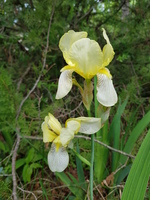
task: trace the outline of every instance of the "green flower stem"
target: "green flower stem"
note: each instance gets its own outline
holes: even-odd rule
[[[91,160],[90,175],[90,200],[93,200],[93,169],[94,165],[93,167],[94,163],[94,134],[92,134],[91,137]]]
[[[92,134],[91,137],[91,159],[90,174],[90,200],[93,200],[93,178],[94,174],[93,176],[94,172],[94,134]],[[97,78],[95,75],[94,80],[94,93],[95,109],[95,117],[97,116],[97,112],[98,102],[96,96],[96,88]],[[91,117],[91,112],[92,111],[88,110],[87,109],[88,117]]]
[[[98,106],[99,104],[97,100],[97,95],[96,97],[97,93],[97,87],[96,89],[97,81],[97,76],[95,76],[94,79],[94,96],[95,110],[95,117],[97,117],[97,112]]]
[[[93,200],[93,172],[94,158],[94,134],[92,134],[91,137],[91,159],[90,174],[90,200]],[[91,112],[92,111],[88,110],[87,109],[88,117],[91,117]]]
[[[94,134],[92,134],[91,137],[91,159],[90,174],[90,200],[93,200],[93,180],[94,174],[93,176],[94,172]],[[94,93],[95,109],[95,117],[97,116],[97,112],[98,102],[96,96],[97,91],[96,90],[97,77],[95,75],[94,80]],[[88,111],[87,109],[88,117],[91,117],[91,113],[90,108]]]

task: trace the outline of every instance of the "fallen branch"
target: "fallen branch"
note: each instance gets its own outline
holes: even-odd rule
[[[125,156],[135,159],[135,156],[133,156],[130,154],[124,152],[120,150],[114,148],[98,140],[94,139],[95,142],[111,150],[112,151],[116,152]],[[30,136],[22,136],[22,138],[24,138],[34,140],[43,140],[43,138],[42,137]],[[89,140],[91,140],[91,138],[86,136],[80,135],[75,135],[75,138],[79,138]]]
[[[114,148],[98,140],[94,139],[94,141],[107,148],[113,151],[121,154],[134,159],[135,157],[131,155],[120,150]],[[78,135],[74,136],[77,138],[87,139],[85,140],[90,140],[92,139],[86,136]]]

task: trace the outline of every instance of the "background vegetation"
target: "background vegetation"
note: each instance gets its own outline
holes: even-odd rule
[[[66,32],[71,29],[78,31],[87,31],[90,38],[96,40],[102,48],[105,42],[102,36],[102,28],[105,28],[115,52],[115,57],[109,66],[110,71],[113,76],[113,81],[119,97],[119,101],[117,105],[111,109],[109,120],[101,131],[100,136],[100,140],[113,147],[122,150],[135,156],[137,153],[149,127],[150,81],[150,10],[150,2],[147,0],[101,0],[71,0],[54,0],[38,0],[3,0],[0,4],[0,199],[10,199],[16,187],[17,196],[23,199],[84,199],[88,194],[89,168],[81,162],[71,150],[70,153],[70,162],[69,166],[64,173],[56,174],[50,172],[47,165],[47,153],[49,150],[49,145],[44,145],[41,139],[42,135],[41,124],[48,112],[53,113],[63,124],[68,117],[83,116],[86,112],[82,104],[80,94],[75,86],[68,96],[61,100],[55,100],[58,79],[60,74],[60,69],[66,64],[58,47],[60,37]],[[101,146],[96,147],[104,159],[97,164],[95,162],[95,179],[94,191],[95,199],[119,199],[121,195],[129,172],[133,162],[132,158],[126,159],[118,154]],[[81,155],[90,161],[90,141],[76,138],[75,143],[78,153],[80,148]],[[148,188],[144,198],[147,199],[150,197]],[[48,34],[48,29],[50,23],[50,34]],[[104,164],[105,168],[99,169]],[[14,174],[16,170],[16,181]],[[99,174],[96,173],[97,167]]]

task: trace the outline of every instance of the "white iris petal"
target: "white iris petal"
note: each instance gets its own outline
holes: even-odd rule
[[[100,118],[84,117],[80,117],[76,119],[80,120],[81,126],[79,132],[86,134],[93,134],[100,130],[101,126],[101,120]]]
[[[97,100],[103,105],[107,107],[110,107],[116,104],[118,99],[117,96],[116,92],[114,88],[112,80],[107,76],[104,74],[97,74]]]
[[[60,99],[67,95],[70,91],[72,87],[72,76],[73,70],[66,70],[62,72],[59,79],[58,85],[58,89],[56,95],[56,99]]]
[[[48,163],[49,167],[52,172],[61,172],[65,170],[69,163],[69,156],[66,150],[66,148],[61,146],[57,152],[56,149],[56,145],[54,144],[52,144],[51,148],[48,154]]]

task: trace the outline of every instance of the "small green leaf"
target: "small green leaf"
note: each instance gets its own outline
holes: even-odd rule
[[[8,147],[7,143],[2,143],[4,142],[0,141],[0,149],[3,151],[5,152],[3,153],[7,153],[9,151],[9,147]]]
[[[33,160],[31,161],[35,162],[43,159],[43,156],[39,154],[35,154]]]
[[[38,163],[32,163],[30,166],[30,167],[35,169],[40,168],[42,168],[42,165]]]
[[[26,163],[25,158],[23,158],[16,161],[16,169],[17,169]]]
[[[28,154],[26,158],[26,162],[27,164],[31,162],[32,161],[33,163],[34,153],[35,151],[32,147],[28,152]]]
[[[25,183],[28,182],[30,182],[33,169],[32,168],[30,165],[26,164],[23,169],[23,173],[22,176],[23,174],[23,179]]]

